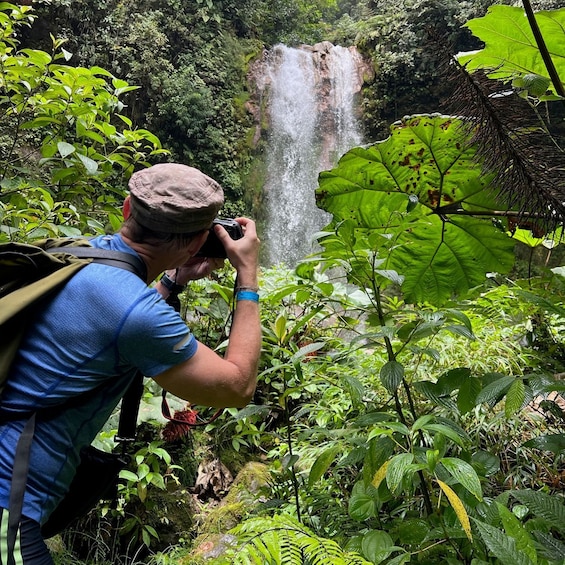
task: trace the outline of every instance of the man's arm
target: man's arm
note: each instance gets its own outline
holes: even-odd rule
[[[251,300],[238,300],[236,304],[226,354],[222,357],[200,342],[197,351],[192,358],[154,377],[157,383],[172,394],[196,404],[218,407],[243,407],[252,399],[255,388],[261,345],[261,332],[258,302]],[[238,276],[238,287],[258,288],[258,253],[259,245],[254,222],[246,219],[238,219],[244,229],[244,238],[233,241],[221,226],[216,227],[217,234],[226,249],[229,259],[236,269]]]

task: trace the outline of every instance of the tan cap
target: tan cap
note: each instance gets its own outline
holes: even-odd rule
[[[134,173],[129,182],[131,209],[131,216],[143,226],[154,231],[169,233],[188,233],[210,228],[219,210],[224,202],[223,190],[217,182],[197,169],[181,164],[167,163],[152,166]]]

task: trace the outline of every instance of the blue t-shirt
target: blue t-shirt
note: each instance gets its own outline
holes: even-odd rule
[[[60,406],[81,394],[87,393],[78,404],[72,402],[59,410],[49,410],[49,418],[38,417],[31,452],[30,467],[22,514],[43,524],[67,491],[79,461],[81,448],[90,444],[120,401],[138,369],[146,376],[153,377],[193,356],[197,348],[197,342],[181,318],[162,298],[160,294],[135,275],[123,269],[101,264],[90,264],[74,275],[61,291],[35,312],[11,370],[7,385],[0,400],[0,411],[26,414],[38,410]],[[21,418],[0,425],[0,507],[8,508],[15,448],[27,418]],[[135,253],[118,235],[97,237],[92,243],[95,247]]]

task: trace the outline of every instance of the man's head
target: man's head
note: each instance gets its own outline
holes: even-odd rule
[[[224,201],[223,191],[220,185],[214,180],[195,168],[180,164],[168,163],[153,166],[134,173],[129,181],[130,197],[130,214],[141,226],[158,233],[182,234],[193,233],[209,229]]]

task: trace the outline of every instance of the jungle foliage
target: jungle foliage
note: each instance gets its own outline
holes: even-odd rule
[[[485,16],[482,4],[414,2],[383,6],[374,2],[278,2],[285,19],[273,30],[269,3],[202,0],[194,3],[53,2],[40,8],[47,37],[51,25],[69,41],[50,40],[47,52],[37,34],[20,32],[31,20],[28,8],[1,4],[2,34],[1,102],[5,111],[2,124],[2,238],[30,239],[38,235],[100,231],[117,226],[124,181],[135,167],[160,159],[166,150],[234,187],[234,207],[242,193],[249,154],[240,143],[247,133],[242,69],[264,41],[288,40],[293,33],[312,40],[326,28],[314,24],[320,14],[339,22],[331,31],[355,42],[380,63],[378,78],[366,91],[369,131],[382,131],[384,121],[410,105],[419,84],[431,85],[429,98],[419,100],[426,111],[387,125],[386,139],[348,152],[333,170],[321,173],[317,201],[334,219],[319,236],[320,252],[304,261],[294,273],[283,268],[264,270],[262,284],[263,357],[255,401],[242,411],[232,410],[194,436],[212,456],[266,459],[272,480],[229,536],[225,553],[208,563],[288,563],[555,564],[565,560],[563,485],[564,421],[562,375],[565,371],[563,267],[543,268],[530,280],[510,280],[514,240],[549,250],[560,240],[559,232],[549,233],[546,209],[557,210],[563,176],[563,137],[553,128],[551,107],[563,103],[549,73],[531,57],[533,43],[522,53],[511,36],[496,33],[498,22],[521,22],[514,7],[496,5]],[[136,454],[135,467],[125,474],[117,508],[99,508],[92,542],[69,542],[89,562],[198,563],[187,534],[181,546],[166,549],[163,537],[172,503],[157,503],[151,492],[171,490],[176,504],[188,505],[187,484],[179,485],[175,476],[179,462],[153,436]],[[486,44],[462,69],[477,91],[466,106],[485,110],[462,115],[432,114],[442,86],[426,77],[432,67],[425,23],[444,21],[460,45]],[[197,338],[223,350],[234,276],[228,272],[193,284],[183,299]],[[537,116],[537,128],[505,121],[504,103],[510,90]],[[494,159],[512,154],[505,175],[521,167],[525,175],[518,199],[509,198]],[[557,25],[542,31],[549,46],[562,41],[564,9],[542,14]],[[550,187],[539,201],[527,175],[535,175],[536,165],[549,172],[536,188]],[[516,142],[533,149],[542,138],[554,149],[534,151],[535,160],[516,150]],[[502,135],[477,138],[477,130],[499,125]],[[503,66],[491,67],[491,51],[506,53]],[[71,51],[82,66],[69,66]],[[501,105],[488,105],[494,91]],[[62,562],[82,561],[63,553]],[[460,30],[464,13],[473,18]],[[157,127],[159,137],[141,125]],[[156,404],[148,390],[147,405]]]

